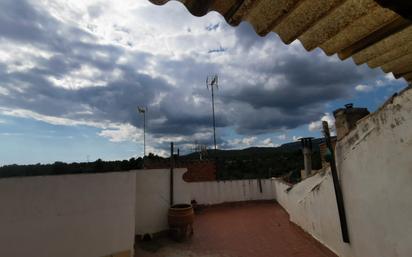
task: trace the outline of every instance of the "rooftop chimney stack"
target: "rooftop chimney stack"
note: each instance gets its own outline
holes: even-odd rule
[[[347,135],[350,131],[356,127],[356,122],[366,116],[370,113],[367,109],[368,108],[355,108],[352,103],[350,103],[345,105],[345,108],[340,108],[336,110],[333,112],[335,119],[335,123],[337,138],[337,140],[339,140]]]
[[[304,158],[304,169],[301,174],[301,178],[304,179],[310,175],[311,175],[312,169],[312,137],[309,137],[305,138],[301,138],[302,150]]]

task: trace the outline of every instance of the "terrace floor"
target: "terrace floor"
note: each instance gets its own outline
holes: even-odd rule
[[[207,208],[197,214],[194,226],[194,236],[189,240],[182,243],[178,243],[165,238],[161,238],[146,242],[137,242],[135,252],[135,257],[258,257],[338,257],[295,225],[289,222],[288,214],[277,203],[269,202],[253,202],[216,206]]]

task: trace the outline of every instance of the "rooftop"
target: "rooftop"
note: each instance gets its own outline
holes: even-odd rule
[[[196,215],[194,227],[194,235],[189,241],[178,243],[165,238],[158,238],[148,242],[137,242],[134,256],[145,257],[223,257],[266,257],[271,256],[292,257],[337,257],[333,253],[288,220],[288,215],[282,207],[273,201],[249,202],[219,205],[206,208]]]

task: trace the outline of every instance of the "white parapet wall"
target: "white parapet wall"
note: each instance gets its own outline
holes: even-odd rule
[[[293,186],[286,184],[280,180],[276,180],[277,196],[277,201],[289,214],[291,221],[296,224],[334,252],[339,255],[342,251],[343,244],[341,237],[338,212],[336,202],[331,174],[329,170],[323,173],[319,173],[312,176]]]
[[[193,199],[199,204],[205,205],[254,200],[268,200],[276,198],[275,180],[269,179],[261,179],[262,191],[261,193],[258,180],[215,181],[209,182],[192,182],[188,183],[183,180],[183,175],[186,171],[185,168],[174,169],[174,203],[190,203]],[[150,170],[136,170],[136,234],[140,235],[147,234],[151,234],[163,231],[168,228],[167,219],[167,213],[170,206],[170,169],[154,169]]]
[[[385,104],[381,109],[358,122],[356,129],[351,132],[337,144],[337,162],[342,184],[342,189],[345,203],[348,207],[347,215],[351,245],[350,249],[344,249],[342,256],[360,256],[364,257],[387,256],[405,257],[412,256],[412,141],[412,89],[408,89]]]
[[[102,257],[119,252],[128,251],[133,252],[135,212],[135,172],[121,172],[115,173],[68,175],[10,178],[0,179],[0,256],[21,257],[35,256],[40,257]]]
[[[356,128],[336,144],[336,157],[346,213],[350,240],[350,244],[344,244],[342,240],[336,201],[330,171],[310,177],[291,187],[280,181],[276,181],[277,199],[290,215],[290,219],[332,250],[340,257],[412,257],[412,90],[410,89],[392,99],[376,112],[359,121]]]
[[[275,179],[261,179],[260,181],[261,185],[259,185],[259,180],[255,179],[249,180],[236,180],[224,181],[202,182],[196,182],[190,183],[191,189],[190,196],[192,200],[196,200],[197,204],[202,204],[209,205],[230,202],[252,201],[259,200],[272,200],[276,199]]]

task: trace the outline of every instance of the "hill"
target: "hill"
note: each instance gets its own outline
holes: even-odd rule
[[[207,150],[203,155],[202,159],[216,160],[217,164],[217,178],[221,180],[248,179],[278,177],[288,175],[293,180],[299,179],[300,175],[300,170],[303,169],[303,156],[301,150],[301,142],[290,142],[277,147],[252,147],[239,150]],[[318,138],[313,140],[313,150],[312,163],[314,169],[321,169],[321,162],[319,148],[319,144],[324,142],[324,138]],[[200,159],[200,153],[198,152],[178,157],[183,160],[189,160]]]
[[[303,169],[303,159],[300,142],[290,142],[277,147],[253,147],[237,150],[208,150],[203,155],[203,159],[215,160],[217,167],[217,179],[222,180],[249,179],[276,177],[287,175],[293,181],[299,179],[300,175],[300,170]],[[133,169],[142,169],[143,158],[131,158],[130,160],[114,161],[104,161],[99,159],[94,162],[82,163],[70,163],[56,162],[52,164],[10,165],[0,167],[0,177],[8,177],[31,176],[68,174],[91,173],[96,173],[118,171],[125,171]],[[312,161],[314,169],[319,169],[321,165],[319,149],[319,144],[323,142],[323,138],[313,139],[313,152]],[[195,152],[179,157],[180,160],[198,160],[200,156],[200,152]],[[168,159],[150,154],[144,159],[150,161],[163,161]]]

